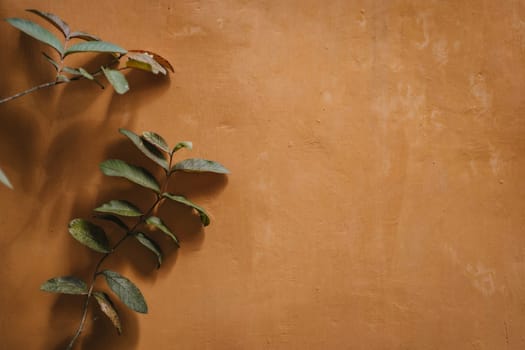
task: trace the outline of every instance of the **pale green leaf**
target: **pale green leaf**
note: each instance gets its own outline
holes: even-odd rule
[[[107,79],[114,88],[115,90],[118,94],[123,94],[129,91],[129,84],[125,77],[120,71],[112,69],[101,67],[102,70]]]
[[[93,295],[97,301],[99,306],[101,310],[109,319],[116,328],[119,335],[122,333],[122,328],[120,318],[111,300],[107,294],[102,292],[93,292]]]
[[[72,74],[76,76],[82,76],[87,79],[90,80],[94,80],[94,77],[84,69],[80,67],[78,68],[73,68],[65,66],[65,67],[62,68],[63,71],[67,73]]]
[[[133,204],[127,201],[123,200],[111,200],[110,202],[106,203],[99,207],[93,210],[97,212],[108,213],[116,214],[122,216],[133,217],[137,217],[142,215],[141,211]]]
[[[153,226],[170,237],[178,247],[180,246],[179,241],[178,239],[159,217],[154,216],[150,216],[150,217],[146,219],[146,223]]]
[[[70,79],[64,75],[60,74],[62,75],[58,75],[57,80],[57,81],[62,82],[70,82]]]
[[[113,176],[126,178],[126,179],[139,185],[152,190],[157,193],[160,193],[160,189],[159,185],[153,175],[143,168],[131,165],[121,160],[115,159],[111,159],[105,161],[100,164],[100,168],[103,173],[107,176]]]
[[[183,148],[187,148],[188,150],[192,150],[193,146],[192,142],[190,141],[184,141],[177,143],[177,144],[172,151],[172,153],[174,153]]]
[[[7,22],[21,31],[34,38],[54,48],[61,56],[64,50],[63,45],[56,36],[46,29],[35,23],[29,20],[17,18],[9,18],[5,20],[8,21]]]
[[[157,268],[160,268],[162,261],[163,255],[159,246],[157,243],[143,233],[141,232],[136,232],[134,235],[137,240],[145,247],[155,254],[157,258]]]
[[[118,217],[114,215],[110,214],[97,214],[93,217],[100,219],[112,222],[127,232],[129,231],[129,227]]]
[[[147,305],[141,292],[130,280],[114,271],[109,270],[105,270],[101,272],[104,276],[108,285],[111,289],[120,299],[123,303],[131,309],[137,312],[142,313],[147,313],[148,310]]]
[[[45,12],[40,11],[35,9],[28,9],[25,11],[31,12],[41,17],[50,23],[63,33],[64,37],[67,39],[70,33],[70,28],[68,24],[59,17],[58,16],[51,13]]]
[[[69,224],[69,233],[78,241],[84,245],[98,252],[105,253],[110,252],[109,244],[104,230],[100,227],[88,221],[83,219],[78,218],[72,220]]]
[[[210,224],[210,220],[208,215],[204,209],[196,204],[192,202],[183,196],[171,194],[172,193],[168,193],[164,192],[166,193],[162,193],[162,197],[164,197],[176,202],[183,204],[196,210],[198,213],[200,217],[201,221],[204,226],[208,226]]]
[[[40,290],[53,293],[71,294],[80,295],[87,294],[88,290],[87,286],[85,282],[73,276],[64,276],[50,279],[44,283],[40,286]]]
[[[166,153],[169,153],[169,147],[163,137],[154,132],[146,131],[147,132],[143,132],[142,137],[150,143]]]
[[[224,166],[217,162],[208,160],[195,158],[190,158],[192,159],[187,159],[177,163],[171,168],[171,172],[179,171],[190,172],[209,172],[223,174],[228,174],[229,170],[224,167]]]
[[[102,41],[88,41],[84,42],[81,42],[71,46],[65,51],[64,56],[67,56],[74,53],[85,52],[112,53],[121,54],[126,54],[127,50],[124,49],[117,45],[108,42]]]
[[[81,67],[79,67],[78,70],[81,75],[85,78],[89,80],[94,80],[95,78],[88,72],[85,69]]]
[[[70,39],[75,38],[82,39],[88,41],[101,41],[101,39],[100,38],[96,36],[85,32],[79,31],[75,31],[70,34]]]
[[[129,138],[138,149],[145,155],[163,168],[167,171],[169,170],[169,166],[167,161],[163,153],[156,148],[149,145],[141,137],[129,130],[120,127],[119,132]]]
[[[0,183],[4,184],[7,187],[11,189],[13,189],[13,187],[11,183],[8,178],[2,170],[1,168],[0,171]]]

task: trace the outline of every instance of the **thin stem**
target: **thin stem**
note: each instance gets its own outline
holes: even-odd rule
[[[0,100],[0,104],[10,101],[28,94],[41,89],[50,87],[64,83],[85,79],[87,79],[82,76],[77,76],[69,79],[69,81],[60,80],[56,80],[51,82],[44,83],[21,92],[11,96],[1,99]],[[110,67],[115,64],[118,63],[122,55],[110,62],[104,67]],[[63,57],[61,57],[60,65],[57,71],[57,79],[58,79],[63,67]],[[90,75],[96,76],[101,74],[103,70],[99,69]],[[94,82],[103,88],[103,86],[97,81]],[[130,67],[124,67],[118,70],[123,70]]]
[[[88,308],[90,299],[93,293],[93,291],[96,280],[100,273],[100,268],[103,262],[128,238],[133,235],[134,230],[145,222],[145,218],[149,216],[161,201],[163,199],[158,195],[156,200],[152,206],[148,209],[144,215],[142,215],[132,228],[128,230],[125,234],[112,248],[110,252],[104,254],[97,263],[93,274],[92,279],[86,298],[85,302],[83,307],[81,320],[78,328],[70,342],[65,350],[69,350],[73,349],[74,344],[80,335],[84,327],[87,316]],[[167,184],[167,178],[165,182]]]
[[[0,99],[0,104],[10,101],[23,96],[32,92],[36,91],[40,89],[46,88],[64,83],[66,82],[64,81],[51,81],[53,82],[49,82],[38,85],[26,90],[11,96],[7,97],[3,99]]]

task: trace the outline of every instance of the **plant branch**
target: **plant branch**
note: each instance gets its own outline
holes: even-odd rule
[[[40,89],[46,88],[64,83],[66,82],[64,81],[59,81],[55,80],[55,81],[45,83],[38,85],[26,90],[11,96],[1,99],[0,100],[0,104],[10,101],[23,96],[32,92],[36,91]]]
[[[11,96],[1,99],[0,100],[0,104],[5,103],[33,92],[38,90],[73,81],[84,80],[88,80],[82,76],[77,76],[69,79],[69,81],[59,80],[54,81],[41,84]],[[119,62],[119,61],[122,56],[118,56],[120,57],[114,59],[109,63],[104,68],[110,67]],[[63,60],[61,59],[59,68],[57,68],[57,79],[62,71],[63,65]],[[103,73],[100,67],[99,69],[92,73],[90,75],[97,76]],[[103,88],[105,87],[97,81],[94,82]],[[130,67],[123,67],[118,70],[124,70]]]
[[[127,231],[124,235],[112,248],[110,252],[104,254],[97,263],[93,274],[92,279],[86,298],[83,308],[81,320],[78,328],[75,334],[68,345],[67,350],[73,349],[74,344],[80,335],[84,327],[87,316],[88,308],[90,299],[93,293],[93,291],[96,280],[100,273],[100,268],[105,260],[128,238],[132,236],[134,232],[140,225],[145,223],[145,219],[150,215],[162,200],[162,197],[158,195],[156,200],[152,206],[147,210],[145,214],[141,216],[132,228]],[[163,185],[165,186],[168,181],[168,176]]]

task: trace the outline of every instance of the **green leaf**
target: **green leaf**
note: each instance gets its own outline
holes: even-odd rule
[[[224,166],[217,162],[208,160],[195,158],[190,158],[192,159],[187,159],[177,163],[171,168],[171,172],[179,171],[190,172],[210,172],[222,174],[229,174],[229,170],[224,167]]]
[[[96,36],[85,32],[79,31],[74,31],[76,32],[72,32],[69,37],[71,38],[75,38],[82,39],[88,41],[101,41],[101,39],[100,38]]]
[[[146,223],[155,227],[170,237],[178,247],[180,246],[179,241],[178,239],[159,217],[154,216],[150,216],[150,217],[146,219]]]
[[[111,159],[105,161],[100,164],[100,168],[103,173],[107,176],[113,176],[126,178],[128,180],[141,186],[152,190],[157,193],[160,193],[160,188],[154,176],[146,170],[146,169],[128,164],[121,160],[115,159]]]
[[[94,80],[95,78],[83,68],[81,67],[79,67],[78,70],[81,75],[85,78],[89,80]]]
[[[169,167],[168,163],[164,157],[164,154],[154,147],[150,147],[145,143],[143,139],[136,134],[129,130],[120,127],[119,132],[128,137],[139,150],[145,155],[163,168],[167,171],[169,171]]]
[[[142,216],[142,212],[136,206],[129,202],[124,200],[111,200],[110,202],[106,203],[99,207],[93,210],[97,212],[108,213],[116,214],[121,216],[134,217]]]
[[[11,189],[13,189],[13,187],[11,183],[5,174],[2,170],[1,168],[0,171],[0,183],[4,184],[7,187]]]
[[[110,214],[96,214],[95,217],[96,218],[112,222],[114,223],[127,232],[129,231],[129,227],[118,217],[114,215]]]
[[[183,196],[171,194],[172,193],[168,193],[164,192],[166,193],[162,193],[162,197],[164,197],[176,202],[183,204],[192,208],[196,210],[198,213],[200,217],[203,226],[207,226],[210,224],[210,220],[208,215],[204,209],[196,204],[192,202]]]
[[[87,286],[85,282],[73,276],[64,276],[50,279],[44,283],[40,286],[40,290],[47,292],[56,293],[69,294],[80,295],[87,294],[88,290]]]
[[[107,294],[102,292],[93,292],[93,295],[97,301],[99,306],[101,310],[109,319],[116,328],[119,335],[122,333],[122,328],[120,319],[118,314],[111,300]]]
[[[137,312],[142,313],[147,313],[148,310],[147,305],[142,294],[138,288],[128,279],[121,275],[116,272],[109,270],[105,270],[101,272],[104,276],[108,285],[111,289],[120,299],[123,303],[131,309]]]
[[[86,52],[111,53],[126,54],[127,50],[124,49],[117,45],[108,42],[102,41],[85,41],[87,42],[82,42],[71,46],[65,51],[64,56],[65,57],[73,53]]]
[[[102,253],[106,253],[110,252],[109,244],[104,230],[100,227],[84,219],[77,218],[72,220],[69,224],[69,233],[78,241],[84,245],[98,252]]]
[[[126,79],[125,77],[120,71],[112,69],[101,67],[102,70],[107,79],[114,88],[117,93],[119,94],[123,94],[129,91],[129,84]]]
[[[147,71],[152,73],[156,75],[160,72],[161,74],[166,75],[167,74],[167,70],[153,58],[153,56],[143,52],[128,52],[128,61],[126,62],[126,66],[131,68],[135,68]]]
[[[73,68],[65,66],[61,69],[67,73],[72,74],[78,76],[82,76],[87,79],[90,80],[94,80],[94,77],[84,69],[80,67],[78,68]]]
[[[68,37],[70,33],[70,28],[68,24],[59,17],[51,13],[44,12],[34,9],[27,9],[26,11],[33,13],[41,17],[53,25],[59,30],[62,32],[65,38],[69,38]]]
[[[143,132],[142,137],[147,141],[161,150],[167,153],[169,153],[169,147],[163,137],[153,132],[147,131],[148,132]]]
[[[58,75],[57,80],[57,81],[62,82],[70,82],[70,79],[64,75]]]
[[[187,148],[188,150],[192,150],[193,144],[192,146],[192,142],[188,141],[184,141],[177,143],[177,144],[172,151],[172,154],[183,148]]]
[[[9,18],[5,20],[8,21],[7,22],[21,31],[34,38],[54,48],[61,56],[64,50],[63,45],[58,39],[58,38],[46,29],[35,23],[29,20],[17,18]]]
[[[60,70],[59,69],[59,64],[54,60],[47,54],[44,52],[42,52],[43,56],[45,57],[47,61],[53,65],[56,71]]]
[[[160,268],[162,261],[163,256],[160,248],[157,243],[148,237],[143,233],[139,232],[135,232],[135,237],[141,244],[147,248],[156,255],[157,259],[157,268]]]

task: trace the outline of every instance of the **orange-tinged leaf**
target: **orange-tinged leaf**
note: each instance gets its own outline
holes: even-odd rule
[[[162,66],[167,69],[174,73],[174,69],[173,67],[168,60],[157,54],[153,52],[146,50],[128,50],[128,56],[130,52],[131,53],[138,53],[147,54],[150,56],[157,62]]]
[[[108,295],[102,292],[94,292],[93,295],[97,301],[99,305],[101,310],[110,320],[113,324],[117,330],[119,336],[122,332],[121,322],[117,312],[113,304]]]

